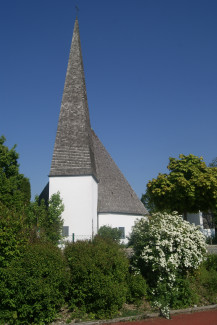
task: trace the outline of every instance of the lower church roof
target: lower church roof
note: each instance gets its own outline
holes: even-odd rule
[[[142,202],[138,198],[136,194],[133,190],[120,170],[93,130],[92,131],[92,136],[94,152],[97,175],[97,178],[99,182],[98,187],[98,213],[116,213],[136,215],[144,215],[148,213]]]

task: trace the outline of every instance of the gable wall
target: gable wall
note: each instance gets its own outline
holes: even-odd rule
[[[62,176],[58,177],[50,177],[49,182],[49,198],[53,194],[59,191],[64,205],[64,211],[62,217],[64,220],[64,226],[69,226],[69,236],[68,240],[72,240],[72,235],[74,232],[76,240],[81,239],[87,239],[92,238],[92,234],[96,234],[97,230],[97,211],[98,189],[98,184],[92,176]]]
[[[99,215],[98,213],[98,218],[99,228],[105,225],[114,228],[124,227],[125,229],[125,239],[121,241],[123,241],[123,243],[127,243],[128,241],[126,237],[130,234],[134,225],[135,221],[142,218],[146,218],[146,217],[135,215],[115,213],[100,213]]]
[[[187,213],[187,221],[188,221],[192,224],[196,224],[194,225],[199,226],[203,227],[203,223],[202,214],[200,211],[197,213]]]

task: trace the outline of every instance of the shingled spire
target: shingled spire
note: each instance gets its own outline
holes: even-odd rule
[[[66,76],[61,106],[57,131],[51,167],[50,176],[67,176],[88,175],[92,175],[96,177],[96,169],[93,148],[90,122],[88,106],[82,57],[81,50],[78,21],[76,18],[70,52]]]

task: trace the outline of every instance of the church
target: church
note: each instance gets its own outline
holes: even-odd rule
[[[64,221],[63,234],[67,240],[72,240],[91,239],[97,232],[101,226],[107,225],[113,228],[117,228],[121,229],[123,242],[126,242],[126,238],[130,233],[136,219],[143,218],[148,212],[131,187],[122,173],[109,154],[104,146],[91,127],[86,90],[79,31],[78,19],[76,18],[69,57],[56,136],[48,184],[41,193],[40,197],[46,199],[50,198],[53,194],[59,192],[65,208],[62,217]]]

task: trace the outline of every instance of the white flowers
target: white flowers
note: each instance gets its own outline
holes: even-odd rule
[[[135,225],[131,237],[137,257],[141,261],[143,261],[145,268],[151,270],[155,276],[156,282],[154,282],[159,293],[163,281],[168,290],[174,289],[177,274],[185,274],[188,270],[197,269],[203,260],[206,252],[205,238],[199,228],[186,221],[174,211],[172,214],[162,213],[153,214],[150,220],[140,219]],[[164,312],[168,313],[168,305],[163,305]],[[154,304],[160,306],[160,302],[156,300]]]
[[[162,213],[157,213],[153,215],[147,227],[148,233],[142,235],[144,242],[144,246],[140,257],[147,263],[151,264],[154,268],[159,267],[164,269],[164,272],[169,273],[179,269],[183,269],[198,268],[203,259],[204,253],[206,252],[205,239],[199,228],[198,228],[184,220],[175,212],[171,214]],[[143,229],[143,223],[149,222],[141,218],[134,227],[133,232],[140,236]]]

